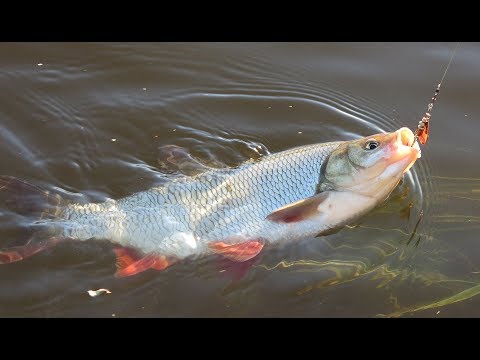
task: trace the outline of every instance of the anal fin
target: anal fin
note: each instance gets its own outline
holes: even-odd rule
[[[173,264],[175,260],[159,254],[151,253],[144,255],[132,248],[118,247],[114,249],[117,259],[116,266],[118,267],[114,277],[123,277],[135,275],[149,269],[162,270]]]

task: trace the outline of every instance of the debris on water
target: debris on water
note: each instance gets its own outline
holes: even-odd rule
[[[291,105],[289,105],[289,108],[293,108],[293,106]]]
[[[43,63],[38,63],[37,66],[43,66]]]
[[[94,290],[89,290],[87,291],[88,293],[91,297],[95,297],[101,295],[103,293],[107,294],[111,294],[111,291],[107,289],[101,288],[102,289]]]
[[[113,314],[110,316],[115,317],[116,316],[115,313],[111,313]]]
[[[112,138],[111,141],[114,142],[118,139],[115,138]]]
[[[298,134],[302,134],[302,131],[299,131]]]
[[[437,316],[440,312],[440,310],[436,312],[436,314]]]
[[[148,90],[144,87],[144,88],[141,89],[144,91]]]

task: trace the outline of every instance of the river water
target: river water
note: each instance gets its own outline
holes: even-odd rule
[[[291,43],[0,43],[0,86],[4,95],[0,98],[0,173],[21,178],[43,188],[74,196],[87,196],[91,201],[118,198],[152,187],[170,175],[165,167],[165,146],[181,146],[195,158],[216,166],[235,166],[249,159],[310,143],[352,139],[406,126],[413,129],[421,118],[456,44],[450,43]],[[162,272],[150,271],[128,278],[115,279],[115,259],[109,241],[65,242],[23,261],[0,266],[0,317],[397,317],[476,317],[480,315],[480,252],[480,175],[478,142],[480,110],[476,97],[480,88],[480,44],[461,42],[432,112],[430,141],[422,148],[422,155],[387,202],[372,212],[357,225],[331,235],[264,251],[241,280],[233,280],[220,271],[216,257],[207,257],[173,266]],[[24,241],[26,230],[21,220],[0,203],[0,248]],[[86,290],[108,288],[112,293],[90,298]]]

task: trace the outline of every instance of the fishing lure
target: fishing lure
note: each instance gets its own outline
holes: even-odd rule
[[[429,131],[429,123],[431,116],[431,111],[438,95],[439,94],[441,85],[445,77],[451,63],[458,47],[458,42],[453,52],[449,62],[446,68],[442,78],[436,89],[431,101],[428,105],[427,110],[425,114],[422,118],[417,127],[414,133],[415,138],[412,146],[417,142],[417,138],[423,146],[428,141]]]

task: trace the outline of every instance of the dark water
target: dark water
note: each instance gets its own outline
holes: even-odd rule
[[[245,160],[303,144],[349,139],[406,126],[413,128],[423,114],[456,44],[448,43],[95,43],[4,43],[0,45],[1,126],[0,173],[20,177],[45,188],[73,196],[84,194],[94,201],[125,196],[162,182],[162,146],[174,144],[187,149],[193,156],[216,166],[234,166]],[[219,270],[213,257],[178,264],[162,272],[148,271],[130,278],[114,279],[115,263],[111,245],[105,240],[63,244],[20,262],[0,266],[0,316],[68,317],[73,316],[129,317],[210,316],[216,317],[273,316],[341,317],[412,316],[480,316],[480,234],[480,176],[478,139],[480,110],[477,99],[480,87],[480,44],[461,43],[433,110],[430,141],[422,150],[422,156],[387,203],[364,218],[360,225],[323,238],[309,239],[294,245],[264,251],[243,279],[234,282]],[[21,220],[0,203],[0,248],[21,242],[26,230]],[[110,288],[112,294],[90,298],[87,289]]]

